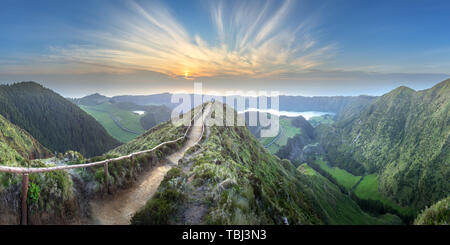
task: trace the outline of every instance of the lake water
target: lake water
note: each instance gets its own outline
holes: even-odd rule
[[[331,115],[335,115],[335,113],[331,112],[310,111],[297,112],[291,111],[279,111],[271,109],[264,109],[250,108],[243,111],[238,112],[243,113],[252,111],[256,111],[268,113],[280,116],[295,117],[302,116],[307,120],[308,120],[312,117],[321,116],[327,114]]]
[[[140,115],[144,115],[145,113],[145,111],[133,111],[133,113]]]

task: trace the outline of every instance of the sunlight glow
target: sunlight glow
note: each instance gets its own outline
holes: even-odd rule
[[[107,33],[97,33],[91,34],[94,45],[82,46],[58,47],[53,48],[53,54],[49,57],[58,62],[85,64],[85,66],[94,66],[97,71],[116,72],[151,71],[162,73],[175,78],[191,79],[202,77],[233,76],[256,77],[263,77],[285,73],[292,73],[301,72],[318,66],[333,53],[333,45],[319,46],[317,40],[313,39],[305,23],[298,23],[298,26],[290,27],[285,23],[287,16],[291,15],[292,1],[288,0],[277,7],[271,1],[261,4],[263,2],[237,2],[232,11],[224,7],[224,2],[219,1],[211,7],[211,16],[217,32],[217,41],[212,40],[206,41],[198,35],[192,36],[172,14],[168,9],[160,5],[152,5],[144,6],[132,1],[126,2],[129,12],[123,11],[115,16],[116,20],[120,20],[113,30]]]

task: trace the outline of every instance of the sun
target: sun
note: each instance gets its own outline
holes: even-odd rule
[[[189,76],[189,71],[185,71],[184,74],[185,78],[188,78]]]

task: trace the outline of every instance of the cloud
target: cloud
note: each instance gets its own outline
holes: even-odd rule
[[[77,72],[114,72],[123,73],[141,71],[149,71],[162,73],[172,77],[180,77],[188,79],[204,77],[225,77],[229,76],[264,77],[276,74],[299,72],[319,66],[334,53],[335,48],[334,44],[319,46],[307,27],[307,21],[294,25],[287,19],[293,15],[291,10],[294,4],[291,0],[280,3],[273,1],[257,1],[253,2],[241,1],[232,3],[219,1],[213,3],[210,8],[211,16],[217,36],[217,40],[205,40],[199,35],[191,35],[166,6],[159,4],[142,5],[132,1],[126,2],[125,9],[115,14],[113,24],[103,32],[87,31],[85,39],[90,41],[88,45],[73,45],[61,47],[51,47],[50,54],[45,57],[46,61],[70,68],[70,63]]]

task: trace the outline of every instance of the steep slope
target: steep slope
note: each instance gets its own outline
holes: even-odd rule
[[[362,211],[360,207],[348,196],[343,194],[340,189],[326,178],[304,163],[298,167],[298,170],[307,181],[309,189],[319,205],[319,208],[324,215],[327,224],[356,224],[360,225],[365,224],[402,224],[402,221],[396,215],[386,214],[376,218]]]
[[[1,158],[0,161],[0,165],[17,166],[22,166],[26,165],[27,160],[49,157],[52,154],[38,142],[30,135],[24,130],[14,125],[0,115],[0,154]]]
[[[339,111],[335,117],[335,120],[348,120],[356,116],[370,105],[376,101],[377,97],[369,96],[358,96],[350,103],[345,106]]]
[[[334,214],[327,214],[321,207],[318,200],[325,197],[316,197],[316,192],[311,186],[311,180],[300,172],[287,160],[281,160],[266,151],[246,127],[228,126],[211,126],[207,128],[206,139],[186,156],[179,165],[168,172],[155,195],[140,212],[135,215],[132,220],[132,224],[306,224],[314,224],[347,223],[351,218],[339,220]],[[363,212],[354,205],[351,210],[364,217]],[[339,199],[344,198],[342,193],[336,191],[335,195],[340,195]],[[215,106],[224,106],[216,101]],[[313,188],[321,188],[320,184]]]
[[[314,133],[314,129],[310,123],[300,116],[293,120],[293,125],[298,128],[299,128],[301,132],[292,138],[288,140],[286,145],[280,148],[276,155],[281,158],[290,160],[294,165],[298,166],[303,163],[315,157],[324,153],[324,151],[320,145],[315,142]]]
[[[138,105],[132,102],[123,101],[117,101],[97,93],[77,99],[69,99],[98,121],[106,130],[113,137],[121,142],[126,143],[158,124],[166,121],[170,119],[171,112],[169,108],[163,105]]]
[[[168,107],[164,106],[147,106],[146,113],[141,117],[140,122],[142,126],[145,130],[147,130],[162,122],[168,121],[170,118],[171,112]]]
[[[18,84],[0,86],[0,114],[13,123],[26,130],[42,144],[52,151],[63,152],[70,150],[76,150],[87,156],[98,155],[120,144],[119,142],[110,136],[98,122],[75,105],[49,89],[45,88],[38,84],[33,82],[23,82]]]
[[[72,189],[74,189],[67,173],[63,172],[58,173],[30,174],[29,181],[28,211],[30,224],[45,224],[63,223],[72,221],[78,210]],[[51,153],[34,139],[33,137],[24,130],[12,124],[0,115],[0,165],[27,167],[41,167],[46,166],[38,160],[32,160],[34,159],[51,157]],[[21,176],[13,174],[0,173],[0,224],[20,224],[20,202]]]
[[[380,192],[394,200],[401,205],[420,209],[450,195],[450,168],[448,164],[450,160],[450,120],[449,116],[450,100],[450,80],[446,80],[429,89],[417,92],[406,87],[400,87],[380,97],[373,103],[367,106],[363,111],[352,116],[341,120],[332,125],[320,125],[315,129],[319,140],[326,150],[330,162],[356,175],[362,175],[375,173],[379,176],[378,181]]]
[[[421,214],[420,213],[414,222],[415,225],[449,225],[450,223],[450,197],[448,197],[444,199],[423,210]]]

